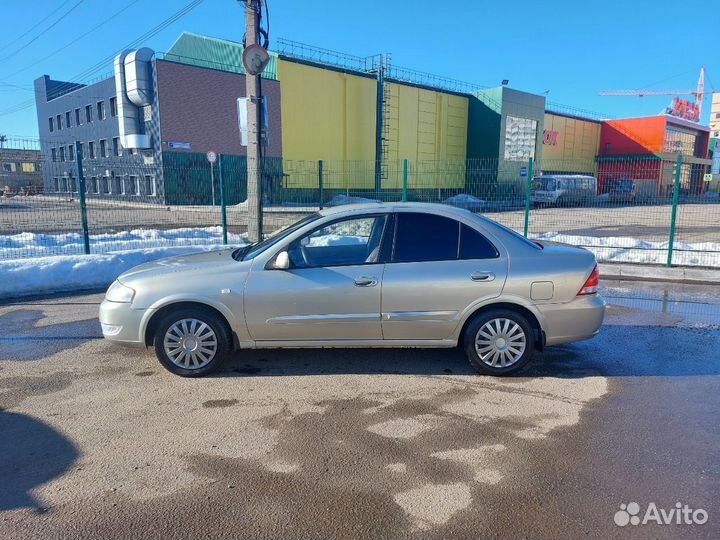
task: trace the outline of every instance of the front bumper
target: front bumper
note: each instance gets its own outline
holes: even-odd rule
[[[131,303],[125,303],[111,302],[104,299],[100,306],[99,317],[104,337],[110,341],[132,346],[143,347],[145,346],[142,323],[147,311],[144,309],[133,309]]]
[[[596,335],[599,331],[604,318],[606,302],[599,294],[579,296],[567,303],[561,304],[546,304],[537,306],[541,312],[544,320],[543,329],[546,335],[546,345],[552,345],[588,339]]]

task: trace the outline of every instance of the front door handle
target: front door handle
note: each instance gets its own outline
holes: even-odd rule
[[[356,279],[354,281],[355,286],[362,287],[371,287],[377,285],[378,281],[376,277],[367,277],[363,276]]]
[[[492,272],[473,272],[470,276],[471,280],[476,281],[491,281],[495,279],[495,274]]]

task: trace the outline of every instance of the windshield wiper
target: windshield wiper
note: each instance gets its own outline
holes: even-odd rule
[[[247,246],[243,246],[236,249],[232,252],[232,258],[236,261],[240,261],[245,254],[251,246],[252,245],[245,245]]]

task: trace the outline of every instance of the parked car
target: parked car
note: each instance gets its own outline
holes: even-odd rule
[[[597,293],[599,275],[594,254],[580,248],[536,243],[476,213],[446,205],[411,203],[339,206],[317,212],[261,242],[238,248],[180,256],[140,265],[121,275],[109,288],[99,314],[104,336],[110,341],[139,346],[153,346],[162,366],[181,376],[199,376],[214,370],[233,351],[258,348],[309,347],[462,347],[471,363],[481,374],[508,375],[527,365],[537,348],[590,338],[598,332],[604,316],[605,302]]]
[[[612,203],[626,203],[647,202],[654,198],[656,194],[658,183],[654,180],[639,180],[623,178],[612,181],[608,193],[608,200]]]
[[[594,176],[580,175],[542,175],[534,178],[531,194],[531,203],[543,206],[575,206],[582,205],[586,206],[594,203],[597,193],[597,180]]]
[[[613,182],[609,191],[609,202],[634,202],[637,192],[637,188],[635,182],[630,179],[618,179]]]

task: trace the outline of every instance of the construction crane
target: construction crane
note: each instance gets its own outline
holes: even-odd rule
[[[701,67],[696,90],[621,90],[603,91],[599,92],[599,96],[636,96],[640,97],[651,96],[670,96],[691,95],[695,97],[697,108],[697,117],[700,118],[702,113],[702,103],[705,96],[705,68]]]

